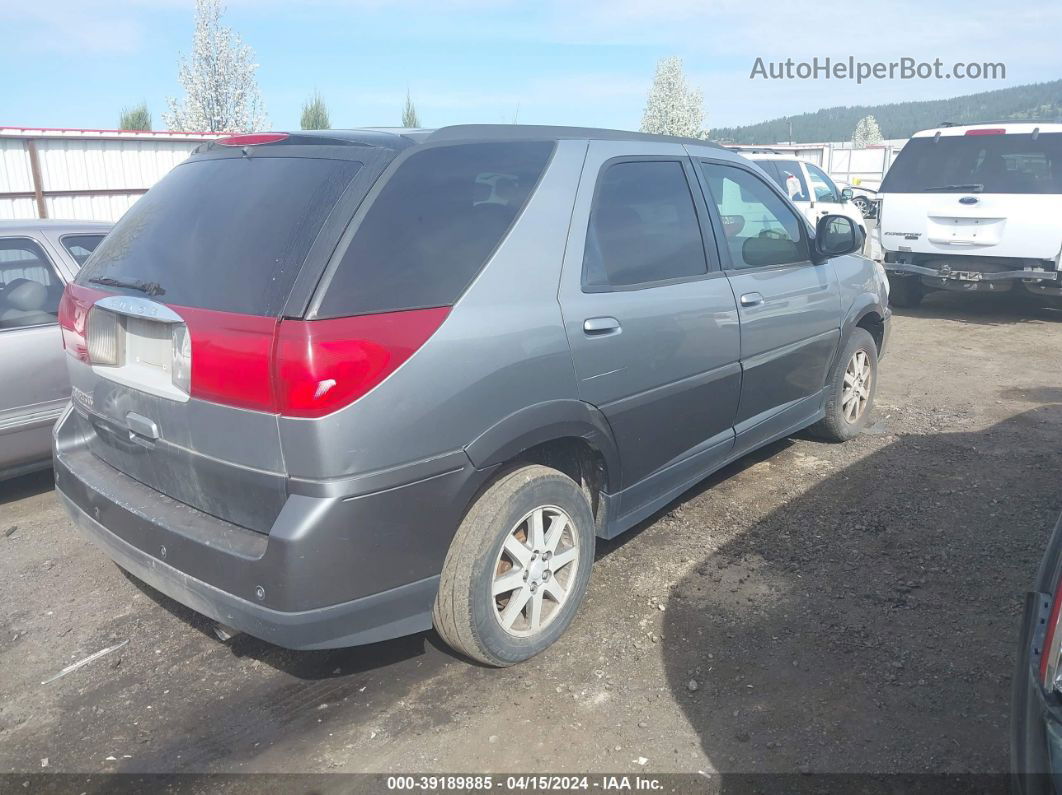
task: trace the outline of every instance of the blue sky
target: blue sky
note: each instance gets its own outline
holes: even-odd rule
[[[316,89],[325,97],[334,126],[397,125],[407,87],[426,127],[468,122],[522,122],[637,128],[656,59],[668,55],[681,55],[690,81],[705,92],[706,126],[727,126],[832,106],[945,97],[1062,77],[1062,4],[1002,4],[996,0],[864,2],[709,0],[543,0],[533,3],[479,0],[303,0],[229,0],[226,21],[255,50],[262,95],[273,129],[296,128],[302,103]],[[193,0],[0,0],[0,74],[0,125],[112,128],[122,107],[146,100],[159,129],[166,97],[178,95],[177,52],[191,49]],[[1005,62],[1007,79],[852,82],[831,80],[763,81],[748,78],[755,59],[848,58],[875,61],[909,56],[921,60]]]

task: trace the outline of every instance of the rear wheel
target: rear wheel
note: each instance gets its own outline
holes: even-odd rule
[[[894,306],[902,308],[913,308],[920,304],[925,294],[925,289],[918,277],[912,276],[897,276],[889,275],[890,290],[889,297],[889,303]]]
[[[838,362],[830,384],[830,391],[827,399],[825,417],[810,429],[816,436],[829,441],[846,441],[858,435],[866,425],[873,407],[877,381],[877,347],[872,336],[864,328],[856,328],[852,332]]]
[[[483,664],[502,667],[526,660],[550,646],[568,627],[584,597],[594,556],[595,530],[592,513],[585,494],[575,482],[557,470],[538,465],[526,465],[504,474],[475,501],[457,532],[446,557],[433,616],[436,630],[453,649]]]

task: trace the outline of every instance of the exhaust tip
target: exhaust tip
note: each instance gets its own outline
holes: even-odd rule
[[[243,634],[241,631],[219,623],[215,623],[213,627],[214,633],[219,640],[223,642],[227,642],[240,635]]]

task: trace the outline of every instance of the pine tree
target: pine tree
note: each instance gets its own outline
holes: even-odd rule
[[[300,124],[302,130],[324,130],[331,129],[329,113],[323,99],[316,91],[312,98],[303,105]]]
[[[407,128],[420,128],[420,121],[409,91],[407,89],[407,95],[402,114],[402,127]]]
[[[145,101],[131,108],[123,108],[121,114],[118,126],[119,130],[140,131],[148,131],[152,130],[152,118]]]
[[[641,132],[692,137],[704,137],[703,121],[704,117],[702,94],[700,90],[688,87],[680,58],[673,56],[660,59],[657,63],[655,76],[649,92],[641,126]]]
[[[169,111],[162,115],[169,129],[216,132],[229,131],[233,132],[265,129],[269,124],[263,109],[255,76],[258,64],[254,63],[254,53],[231,29],[221,25],[222,0],[196,0],[195,29],[191,57],[179,61],[178,79],[185,92],[184,100],[168,99]]]

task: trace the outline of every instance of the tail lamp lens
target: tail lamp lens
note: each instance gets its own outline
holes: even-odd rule
[[[58,317],[62,333],[63,344],[68,353],[83,362],[88,362],[88,351],[86,337],[86,322],[90,307],[90,302],[80,299],[75,293],[76,288],[72,285],[68,285],[65,289],[60,303]]]
[[[104,366],[115,366],[119,365],[121,334],[121,327],[119,318],[116,314],[93,306],[89,311],[86,327],[88,362],[93,365]]]
[[[1053,690],[1059,687],[1062,676],[1062,658],[1062,627],[1058,627],[1062,610],[1062,581],[1060,581],[1055,593],[1048,619],[1040,657],[1039,670],[1039,677],[1044,689]]]
[[[321,417],[349,404],[366,394],[412,356],[436,331],[449,313],[449,308],[434,308],[313,321],[283,321],[280,325],[275,356],[274,376],[278,413],[295,417]]]

